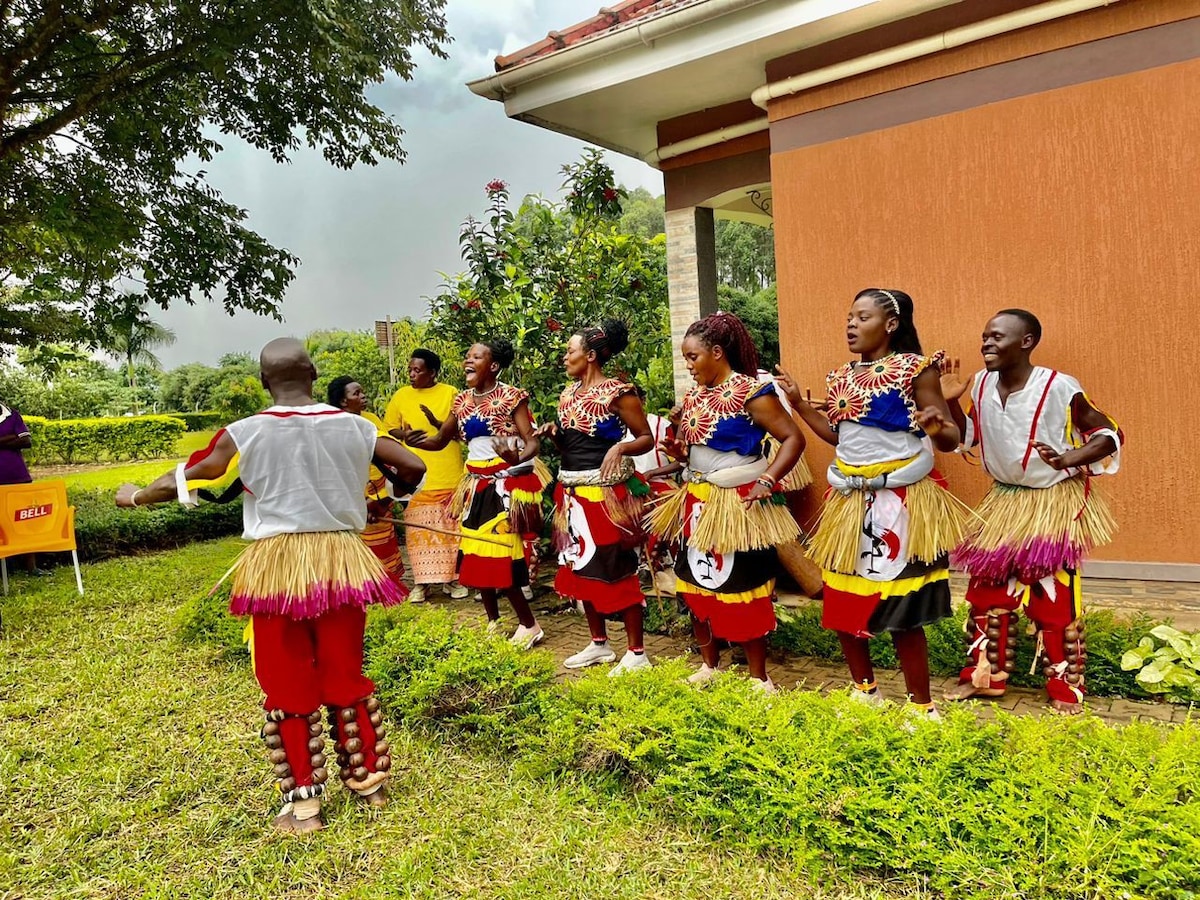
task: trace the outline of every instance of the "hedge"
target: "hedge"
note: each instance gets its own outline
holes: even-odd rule
[[[68,489],[68,498],[76,510],[76,532],[80,558],[86,562],[127,555],[136,552],[176,548],[193,542],[240,534],[243,526],[241,500],[227,504],[202,504],[196,509],[187,509],[176,503],[169,503],[135,509],[120,509],[115,506],[112,491],[80,491]]]
[[[201,412],[173,412],[166,414],[173,418],[178,418],[184,421],[187,432],[198,432],[215,430],[228,423],[228,417],[224,414],[217,412],[203,411]]]
[[[785,854],[823,880],[882,879],[901,891],[946,898],[1082,900],[1113,897],[1194,900],[1200,879],[1200,724],[1109,726],[1094,717],[1016,717],[1000,713],[994,723],[980,723],[969,710],[950,709],[941,724],[913,722],[899,706],[871,709],[840,694],[794,691],[762,698],[743,677],[720,677],[708,691],[698,691],[683,683],[687,664],[669,661],[636,676],[610,680],[603,672],[559,686],[548,654],[525,654],[475,628],[463,628],[444,610],[411,607],[373,617],[367,669],[389,714],[404,724],[510,759],[527,775],[557,780],[576,778],[687,823],[718,844],[749,846],[765,855]]]
[[[185,430],[185,422],[176,416],[119,417],[69,420],[51,420],[32,416],[25,419],[30,431],[32,448],[24,453],[27,461],[34,465],[147,459],[173,455],[178,440]]]

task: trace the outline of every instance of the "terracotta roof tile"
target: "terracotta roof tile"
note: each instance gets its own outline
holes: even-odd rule
[[[677,6],[690,5],[705,0],[622,0],[609,6],[602,7],[595,16],[560,31],[552,31],[542,40],[509,54],[495,57],[496,72],[502,71],[558,51],[605,32],[618,30],[633,21]]]

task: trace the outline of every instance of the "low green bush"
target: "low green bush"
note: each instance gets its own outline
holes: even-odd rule
[[[185,424],[187,432],[199,432],[216,430],[226,424],[228,417],[221,413],[209,411],[199,412],[172,412],[167,415],[182,420]]]
[[[233,617],[228,611],[230,590],[228,580],[218,588],[187,600],[181,607],[176,617],[176,625],[179,636],[185,643],[215,645],[226,658],[248,658],[248,649],[244,640],[245,620]]]
[[[670,661],[637,676],[610,680],[603,673],[558,687],[545,654],[522,654],[473,628],[461,628],[446,611],[411,608],[391,615],[372,636],[367,668],[391,714],[409,726],[423,728],[514,759],[550,778],[578,772],[610,790],[636,793],[638,801],[703,829],[716,840],[789,856],[820,874],[865,875],[918,882],[942,898],[1194,898],[1200,879],[1200,725],[1192,721],[1172,728],[1139,723],[1113,728],[1092,717],[1066,719],[999,716],[997,722],[981,725],[968,710],[952,710],[942,724],[913,723],[899,707],[867,708],[843,696],[794,691],[763,699],[741,677],[722,677],[706,692],[683,685],[684,664]]]
[[[1140,615],[1128,620],[1119,620],[1108,610],[1097,610],[1086,613],[1087,641],[1087,689],[1090,694],[1144,699],[1152,695],[1135,679],[1134,673],[1121,669],[1121,656],[1155,625],[1148,616]],[[821,604],[813,603],[797,609],[778,609],[778,627],[770,638],[772,647],[800,655],[835,661],[844,660],[836,634],[821,627]],[[936,676],[947,677],[957,675],[966,664],[962,627],[968,610],[963,605],[951,616],[926,627],[931,672]],[[1034,648],[1034,638],[1023,635],[1017,649],[1011,684],[1038,687],[1045,684],[1039,666],[1031,676]],[[871,640],[872,659],[880,668],[896,668],[898,664],[890,636],[880,636]]]
[[[92,561],[125,555],[134,552],[174,548],[198,541],[238,534],[242,531],[242,509],[240,499],[228,504],[202,504],[196,509],[187,509],[175,503],[135,509],[120,509],[115,506],[111,490],[68,490],[68,498],[76,510],[76,534],[81,560]]]
[[[170,416],[119,417],[70,420],[53,420],[30,416],[25,419],[31,435],[31,449],[25,452],[27,461],[33,465],[147,459],[172,455],[186,425],[181,419]]]

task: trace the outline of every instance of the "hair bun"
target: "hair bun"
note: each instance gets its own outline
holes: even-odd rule
[[[600,327],[606,335],[610,355],[615,355],[622,352],[629,344],[628,327],[625,322],[615,319],[601,321]]]
[[[505,338],[496,338],[487,342],[486,346],[488,346],[494,360],[502,369],[508,367],[513,361],[515,357],[515,351],[511,341]]]

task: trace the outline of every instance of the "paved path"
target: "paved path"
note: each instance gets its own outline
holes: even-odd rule
[[[558,679],[577,677],[581,672],[563,669],[562,661],[587,645],[590,636],[584,617],[573,613],[546,613],[541,610],[557,604],[558,597],[543,586],[533,602],[547,638],[535,652],[552,653],[559,664]],[[843,665],[781,652],[774,655],[769,665],[770,677],[782,688],[802,687],[826,692],[846,689],[849,678]],[[1189,706],[1098,697],[1088,697],[1088,710],[1110,724],[1121,724],[1136,720],[1182,723],[1189,714]],[[982,720],[993,718],[997,709],[1024,715],[1041,715],[1050,713],[1043,690],[1013,687],[1001,698],[969,704]],[[646,650],[652,659],[690,655],[699,663],[687,639],[661,635],[646,635]],[[904,684],[900,670],[878,669],[877,680],[886,697],[895,699],[904,697]],[[474,603],[439,599],[429,604],[453,609],[462,621],[482,621],[482,608]],[[1097,597],[1092,600],[1094,606],[1111,606],[1123,614],[1132,595],[1118,588],[1103,593],[1107,603]],[[933,694],[936,699],[957,682],[954,677],[933,684]],[[620,652],[623,634],[621,625],[609,628],[615,650]],[[1188,585],[1188,598],[1200,611],[1200,585]],[[782,599],[785,605],[799,605],[812,601],[793,595],[785,595]],[[1152,586],[1148,594],[1155,595],[1154,583],[1129,583]],[[956,601],[965,584],[956,584]]]

